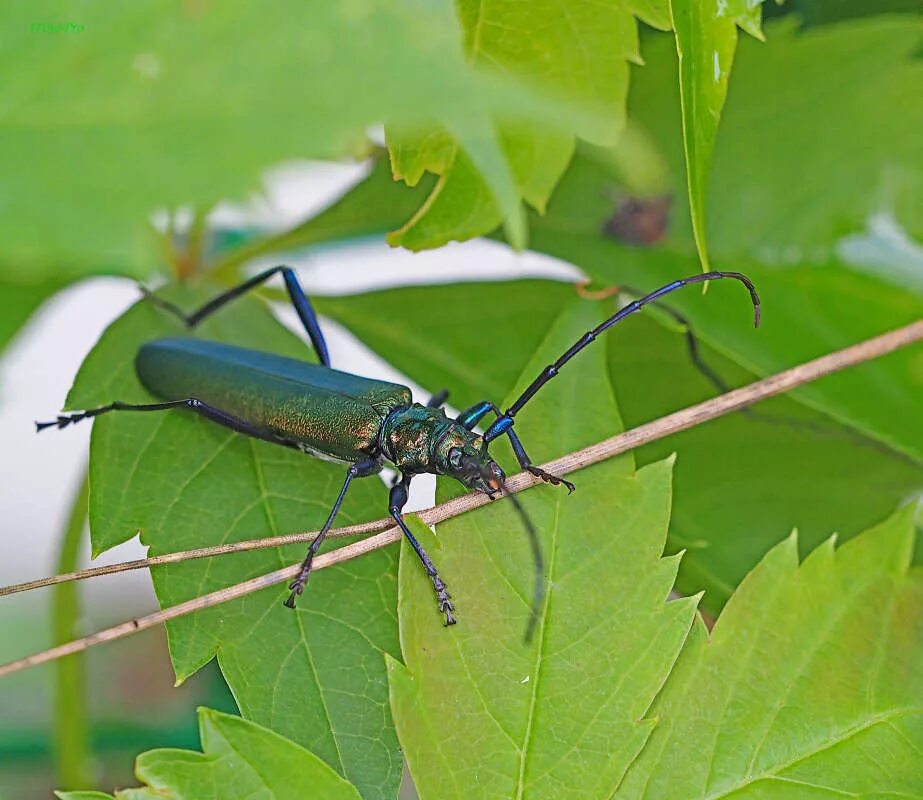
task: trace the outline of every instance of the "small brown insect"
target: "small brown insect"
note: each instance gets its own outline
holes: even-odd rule
[[[644,247],[652,246],[661,240],[667,231],[672,198],[668,195],[647,198],[625,197],[620,200],[614,213],[604,224],[603,234],[629,245]]]

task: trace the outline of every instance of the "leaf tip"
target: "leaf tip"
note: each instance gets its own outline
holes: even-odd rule
[[[406,666],[398,659],[389,653],[383,653],[387,670],[390,672],[401,669],[406,670]]]

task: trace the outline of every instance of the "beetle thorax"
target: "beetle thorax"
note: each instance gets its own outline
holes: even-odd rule
[[[409,407],[392,412],[382,425],[381,444],[383,453],[402,473],[411,474],[434,472],[433,445],[451,423],[442,410],[415,404]]]
[[[443,475],[446,471],[446,455],[452,447],[464,446],[478,449],[481,438],[446,416],[443,410],[415,404],[407,408],[394,411],[384,422],[381,433],[381,446],[383,454],[404,474],[433,473]]]

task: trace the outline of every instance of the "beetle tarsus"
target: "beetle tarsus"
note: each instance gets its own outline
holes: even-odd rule
[[[296,609],[296,598],[302,595],[311,569],[313,558],[312,552],[302,565],[301,571],[298,576],[289,586],[291,593],[287,599],[282,604],[291,609]]]
[[[445,625],[447,626],[456,624],[457,620],[454,614],[454,607],[450,600],[451,596],[448,592],[445,584],[438,575],[433,575],[432,578],[433,585],[436,592],[440,612],[444,614],[445,618]]]
[[[36,433],[51,427],[56,427],[61,430],[71,424],[76,423],[91,415],[85,412],[80,412],[68,415],[59,415],[55,421],[45,422],[35,422],[36,428]]]
[[[568,490],[568,494],[573,493],[576,488],[574,484],[562,478],[547,472],[538,467],[530,466],[527,469],[529,473],[552,485],[564,485]]]

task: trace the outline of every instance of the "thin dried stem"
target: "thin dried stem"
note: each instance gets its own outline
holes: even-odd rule
[[[157,556],[90,568],[7,586],[0,588],[0,597],[53,585],[123,572],[196,559],[244,552],[312,541],[318,531],[308,531],[265,538],[243,541],[216,546],[169,553]],[[365,534],[375,533],[391,526],[393,522],[389,517],[374,521],[333,529],[328,532],[328,538],[343,537]]]
[[[844,369],[884,355],[923,339],[923,319],[906,326],[816,359],[617,435],[543,465],[550,473],[565,475],[651,442],[698,425]],[[211,607],[294,578],[301,567],[296,564],[221,590],[216,591],[1,666],[0,677],[86,649],[96,644],[120,638],[196,611]],[[314,560],[314,569],[323,569],[399,541],[402,533],[395,526],[320,556]],[[435,524],[487,504],[490,500],[484,494],[468,494],[418,513],[426,524]],[[170,562],[224,553],[229,551],[224,548],[203,548],[198,550],[130,562],[102,569],[112,572]],[[311,539],[312,532],[237,544],[234,552]],[[542,482],[529,473],[520,473],[506,480],[508,493],[516,493]],[[337,530],[340,536],[381,529],[385,522],[378,521]],[[88,577],[81,572],[58,578]],[[48,585],[37,580],[30,585]],[[11,593],[12,586],[0,593]],[[56,577],[49,582],[61,582]]]

